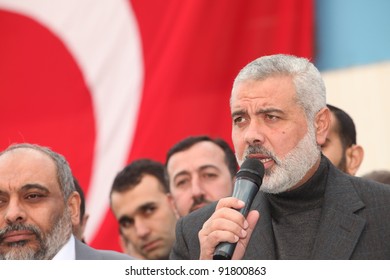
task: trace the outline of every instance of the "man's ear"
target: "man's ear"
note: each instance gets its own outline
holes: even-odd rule
[[[80,221],[80,205],[81,201],[80,196],[78,192],[74,191],[70,196],[68,199],[67,206],[71,217],[72,223],[73,226],[78,225],[79,225]]]
[[[351,147],[347,148],[346,153],[346,172],[352,175],[355,175],[361,164],[364,157],[364,151],[361,145],[352,145]]]
[[[174,212],[175,215],[178,220],[180,217],[179,213],[178,213],[176,205],[172,195],[169,193],[165,194],[167,195],[168,202],[170,206]]]
[[[319,111],[316,115],[315,120],[315,126],[316,132],[315,130],[316,136],[317,144],[321,146],[325,144],[327,135],[330,127],[331,116],[330,115],[330,111],[328,107],[325,107]]]

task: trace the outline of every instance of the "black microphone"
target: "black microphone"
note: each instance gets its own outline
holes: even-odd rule
[[[262,183],[263,178],[264,174],[264,166],[259,159],[249,158],[243,162],[240,169],[237,173],[232,197],[237,198],[245,202],[245,206],[238,211],[245,217],[247,216],[252,203]],[[236,246],[236,243],[221,242],[217,246],[213,256],[213,260],[231,260],[234,250]]]

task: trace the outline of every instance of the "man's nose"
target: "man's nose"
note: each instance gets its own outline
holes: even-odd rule
[[[19,223],[23,222],[26,218],[27,214],[25,210],[21,204],[16,200],[10,200],[5,210],[4,218],[7,224],[13,224],[19,222]]]
[[[203,185],[199,176],[193,176],[191,184],[192,196],[195,197],[199,197],[204,195],[204,192]]]
[[[142,219],[135,219],[135,225],[136,233],[138,237],[143,238],[147,236],[150,232],[150,228],[146,222]]]
[[[256,120],[251,120],[251,121],[245,131],[245,141],[250,145],[256,145],[263,144],[265,139],[264,130],[263,125],[259,122]]]

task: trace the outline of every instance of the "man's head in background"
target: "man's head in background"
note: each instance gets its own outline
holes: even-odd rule
[[[348,174],[355,175],[362,162],[364,155],[364,151],[362,147],[356,143],[356,132],[355,125],[351,117],[344,111],[339,108],[328,104],[327,105],[331,112],[331,126],[324,145],[322,145],[322,152],[337,168]]]
[[[175,239],[175,229],[177,216],[172,198],[169,192],[169,188],[164,165],[158,162],[147,159],[141,159],[132,162],[119,172],[114,180],[110,195],[111,208],[119,224],[122,241],[129,244],[129,248],[124,248],[124,252],[134,251],[133,256],[140,257],[147,259],[167,259]]]
[[[382,183],[390,185],[390,171],[388,170],[380,169],[382,170],[374,170],[361,176],[363,178],[371,179],[372,180]]]
[[[170,191],[173,197],[179,216],[184,216],[195,210],[204,206],[209,203],[231,195],[233,190],[234,178],[238,169],[235,154],[228,144],[223,139],[213,139],[207,136],[198,136],[194,137],[189,137],[177,143],[168,151],[166,159],[166,167],[169,179]]]

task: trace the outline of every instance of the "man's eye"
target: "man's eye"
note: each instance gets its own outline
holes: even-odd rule
[[[144,214],[149,215],[153,213],[154,213],[154,212],[156,209],[157,208],[152,206],[150,207],[149,207],[144,210]]]
[[[217,176],[217,174],[213,173],[207,173],[203,175],[204,177],[210,179],[218,177]]]
[[[279,117],[274,115],[271,115],[267,114],[266,117],[268,120],[275,120],[279,119]]]
[[[7,201],[7,199],[5,198],[0,197],[0,206],[6,203]]]
[[[190,180],[186,179],[180,179],[182,180],[178,180],[175,185],[177,186],[175,187],[180,187],[185,186],[188,182]]]
[[[26,199],[29,200],[36,200],[40,198],[44,197],[44,195],[35,193],[31,194],[26,195]]]
[[[244,122],[246,120],[244,118],[240,116],[241,117],[237,117],[233,119],[233,123],[235,124],[239,124]]]
[[[126,229],[127,228],[131,227],[133,225],[133,221],[129,219],[124,219],[120,221],[120,225],[121,227]]]

